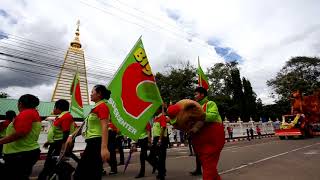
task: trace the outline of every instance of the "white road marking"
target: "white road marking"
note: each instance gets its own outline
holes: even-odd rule
[[[234,171],[241,169],[245,167],[257,164],[261,162],[267,161],[267,160],[275,158],[281,156],[294,152],[299,150],[308,148],[315,145],[319,145],[320,143],[317,143],[309,145],[302,147],[298,148],[285,152],[275,155],[264,158],[257,161],[251,162],[250,162],[247,164],[243,165],[227,170],[220,172],[218,173],[220,174],[224,174]]]
[[[267,142],[259,143],[247,145],[245,146],[238,146],[224,147],[222,151],[235,150],[248,147],[254,146],[267,144],[272,143],[277,141],[269,141]]]
[[[316,150],[310,150],[310,151],[303,153],[307,155],[313,155],[318,154],[320,153]]]

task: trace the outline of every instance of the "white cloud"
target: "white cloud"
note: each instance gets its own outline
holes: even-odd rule
[[[166,64],[175,62],[179,60],[190,60],[194,65],[199,55],[203,70],[217,62],[221,62],[222,58],[217,55],[212,47],[204,43],[210,39],[217,39],[224,47],[230,47],[242,57],[241,74],[249,79],[255,91],[265,104],[273,101],[268,97],[271,91],[266,85],[266,81],[275,75],[283,65],[290,57],[299,55],[320,56],[319,43],[320,29],[318,21],[320,2],[315,0],[305,1],[293,0],[275,1],[255,1],[251,0],[233,1],[192,1],[187,3],[181,0],[173,1],[127,1],[119,0],[101,1],[77,1],[73,0],[67,1],[60,0],[56,1],[31,0],[23,2],[19,1],[1,0],[0,7],[17,20],[17,24],[11,24],[7,22],[1,22],[4,18],[0,17],[1,30],[35,40],[52,44],[66,50],[70,42],[74,38],[75,23],[77,19],[81,19],[80,38],[86,55],[102,58],[100,62],[87,58],[87,69],[94,73],[99,73],[97,68],[106,69],[112,74],[128,53],[139,36],[141,35],[154,72],[161,71]],[[47,88],[43,85],[37,87],[49,92],[42,95],[53,93],[53,89]],[[167,16],[167,12],[175,12],[176,21]],[[40,97],[47,100],[51,98]],[[14,87],[6,89],[10,91]]]
[[[43,84],[45,85],[40,85],[32,87],[26,87],[12,86],[7,88],[1,89],[0,88],[0,92],[6,92],[11,96],[8,98],[13,99],[17,99],[21,96],[25,94],[32,94],[36,96],[43,101],[49,102],[51,100],[54,87],[54,84],[49,85]]]

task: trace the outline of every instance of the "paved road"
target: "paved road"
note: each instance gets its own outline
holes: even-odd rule
[[[307,139],[303,140],[279,140],[276,138],[266,138],[264,139],[256,139],[250,142],[246,141],[229,143],[226,144],[222,152],[218,169],[221,175],[224,180],[271,180],[320,180],[320,138]],[[193,170],[195,166],[195,158],[189,156],[189,150],[185,147],[178,148],[173,148],[168,150],[167,165],[167,179],[182,179],[184,180],[201,179],[201,177],[195,177],[189,176],[188,172]],[[134,153],[131,162],[125,174],[122,173],[123,169],[123,166],[119,166],[119,174],[111,176],[105,176],[104,179],[133,179],[139,170],[139,153]],[[151,168],[147,164],[146,177],[142,179],[155,179],[155,175],[151,175]],[[34,169],[33,176],[36,176],[42,167],[43,162],[38,162]],[[106,163],[105,167],[108,169]]]

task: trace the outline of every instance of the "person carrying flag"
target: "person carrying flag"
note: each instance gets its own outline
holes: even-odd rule
[[[49,145],[49,148],[43,170],[41,172],[38,177],[38,180],[43,180],[47,179],[47,176],[50,175],[56,164],[56,159],[53,158],[59,156],[62,149],[64,149],[64,144],[68,138],[69,134],[74,132],[75,128],[75,124],[73,118],[71,114],[68,110],[69,110],[69,103],[67,100],[61,99],[57,101],[56,100],[53,112],[54,115],[57,115],[57,117],[52,124],[48,132],[47,142],[43,145],[46,149]]]
[[[18,101],[18,107],[19,113],[13,121],[8,125],[6,132],[6,136],[0,139],[0,144],[4,144],[3,151],[5,163],[4,166],[4,170],[1,175],[1,179],[8,180],[29,179],[32,169],[34,165],[40,157],[40,148],[38,143],[38,139],[40,134],[41,128],[41,119],[38,112],[36,108],[39,104],[39,99],[33,95],[29,94],[25,94],[20,97]]]
[[[110,119],[109,109],[106,102],[110,97],[111,92],[102,85],[97,85],[93,87],[91,94],[91,101],[95,102],[95,105],[88,116],[85,120],[82,131],[87,145],[79,162],[74,174],[74,180],[86,180],[88,179],[93,180],[100,180],[102,177],[102,168],[103,162],[107,161],[110,157],[110,153],[108,149],[108,123]],[[72,143],[73,139],[73,136],[78,135],[78,131],[75,131],[73,135],[69,135],[67,142],[68,147]]]
[[[202,87],[195,88],[195,99],[197,102],[190,100],[180,100],[177,104],[173,105],[168,108],[168,114],[170,118],[176,120],[176,127],[179,128],[179,127],[186,130],[192,134],[192,144],[194,145],[194,149],[200,160],[203,170],[203,180],[219,180],[221,179],[218,173],[217,168],[218,163],[221,152],[224,146],[225,140],[224,128],[222,122],[221,118],[218,111],[217,105],[213,101],[209,101],[207,97],[207,90]]]

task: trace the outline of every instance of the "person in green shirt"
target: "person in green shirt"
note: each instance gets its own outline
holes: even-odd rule
[[[153,141],[151,150],[149,155],[148,160],[151,165],[158,170],[158,174],[156,178],[161,180],[165,179],[166,173],[166,153],[168,145],[167,132],[167,123],[168,119],[165,115],[165,105],[163,104],[161,109],[158,110],[158,114],[154,119],[153,125],[152,128],[152,133]],[[158,159],[157,157],[158,154]]]
[[[49,148],[43,170],[41,172],[38,177],[38,180],[46,180],[48,175],[53,172],[53,170],[56,164],[56,159],[54,158],[59,156],[62,149],[64,149],[64,145],[70,133],[72,133],[75,129],[73,117],[69,111],[69,103],[67,100],[61,99],[57,101],[56,100],[55,105],[53,110],[53,114],[58,116],[56,118],[50,127],[47,138],[47,142],[44,145],[45,148]]]
[[[7,128],[12,121],[13,121],[16,116],[16,115],[15,111],[10,110],[6,112],[5,121],[1,122],[0,125],[0,139],[4,137],[5,137]],[[3,146],[1,143],[0,148],[0,158],[2,158],[2,152]]]
[[[103,162],[107,161],[110,157],[110,153],[108,147],[108,123],[110,120],[110,116],[109,109],[106,102],[110,97],[111,92],[103,85],[97,85],[93,87],[91,94],[91,100],[95,103],[94,107],[91,111],[88,116],[85,120],[83,126],[76,131],[68,137],[67,143],[68,147],[72,142],[75,136],[80,134],[79,132],[81,129],[86,143],[86,147],[75,171],[74,176],[74,180],[99,180],[102,178],[102,174]]]
[[[192,136],[192,143],[197,156],[201,163],[203,170],[203,180],[213,180],[211,179],[219,180],[220,178],[217,169],[220,154],[224,146],[225,140],[225,136],[224,129],[217,105],[213,101],[209,101],[207,97],[207,90],[202,87],[195,88],[195,99],[197,102],[190,100],[180,100],[177,104],[173,105],[168,108],[168,114],[171,119],[176,119],[177,125],[175,126],[187,130]],[[184,106],[181,105],[184,103]]]
[[[3,151],[5,164],[4,165],[4,170],[1,175],[1,179],[8,180],[29,179],[33,167],[39,158],[40,154],[40,150],[38,140],[40,134],[41,128],[41,119],[38,112],[36,108],[39,104],[39,99],[33,95],[29,94],[25,94],[20,97],[18,101],[18,107],[19,113],[13,121],[8,125],[6,132],[6,136],[0,139],[0,144],[4,144]]]

